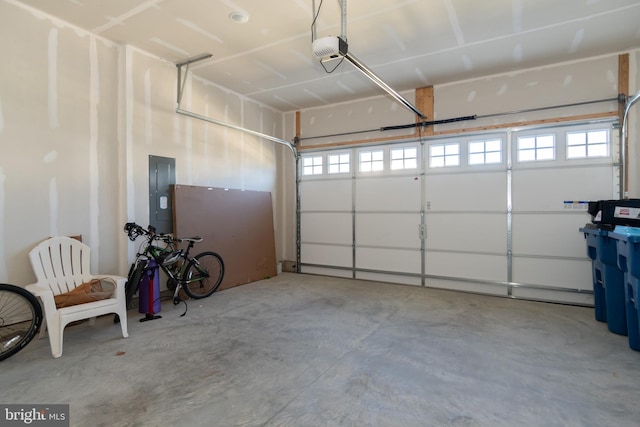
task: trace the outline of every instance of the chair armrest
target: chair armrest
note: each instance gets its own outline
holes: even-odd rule
[[[45,313],[54,313],[57,309],[55,303],[53,292],[48,287],[42,286],[36,283],[28,285],[25,288],[37,297],[39,297],[43,305],[44,305]]]
[[[41,286],[36,283],[37,284],[33,284],[27,285],[24,287],[30,292],[36,296],[41,297],[45,296],[43,297],[49,296],[53,297],[53,293],[52,292],[49,288],[42,286]]]

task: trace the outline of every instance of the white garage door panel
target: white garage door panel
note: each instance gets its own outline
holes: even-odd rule
[[[430,213],[426,215],[427,234],[426,243],[426,249],[451,250],[496,253],[506,253],[507,226],[505,214],[455,214],[449,213],[445,214]]]
[[[513,257],[513,281],[517,283],[526,284],[534,284],[548,286],[585,290],[593,290],[591,264],[589,261],[574,260],[566,260]]]
[[[384,282],[388,282],[396,284],[403,284],[408,285],[421,286],[421,278],[409,276],[389,274],[383,274],[366,272],[362,272],[358,271],[360,272],[356,272],[356,278],[358,279],[375,281]]]
[[[360,179],[356,181],[356,205],[358,211],[420,211],[420,179],[416,180],[412,177],[400,176],[402,177],[385,177]]]
[[[318,181],[305,181],[301,183],[301,210],[306,211],[352,211],[352,185],[351,180],[320,180]]]
[[[578,232],[579,228],[584,226],[589,219],[587,213],[583,215],[563,214],[513,214],[513,254],[520,255],[562,256],[575,257],[584,257],[586,248],[583,234]]]
[[[566,292],[551,290],[553,291],[547,290],[531,288],[525,288],[515,287],[512,293],[513,297],[557,302],[563,302],[571,304],[590,305],[594,305],[594,298],[592,294],[571,292]]]
[[[338,277],[351,278],[354,276],[351,270],[346,270],[326,268],[312,266],[308,266],[302,265],[300,269],[301,273],[322,275]]]
[[[426,188],[425,192],[427,204],[427,209],[435,210],[480,211],[506,210],[507,204],[506,194],[507,184],[506,172],[502,171],[495,172],[454,174],[426,175]]]
[[[455,277],[469,279],[497,281],[507,281],[507,256],[471,254],[443,253],[437,252],[427,252],[426,257],[426,274],[431,275],[447,277]]]
[[[384,271],[395,271],[420,274],[421,272],[420,251],[393,249],[363,248],[357,246],[356,253],[356,268]]]
[[[507,289],[506,285],[500,284],[490,284],[478,282],[454,280],[441,279],[427,278],[424,286],[437,288],[454,290],[501,296],[505,296],[507,293]]]
[[[327,245],[301,244],[301,263],[316,264],[328,266],[351,267],[352,265],[352,247],[346,247]]]
[[[358,245],[371,246],[386,246],[400,248],[411,248],[420,249],[421,243],[419,236],[420,214],[372,214],[366,213],[364,214],[356,214],[356,241]]]
[[[611,198],[613,183],[613,176],[611,167],[600,166],[568,169],[514,170],[513,175],[513,212],[559,210],[564,208],[563,201],[568,200],[595,200]]]
[[[352,245],[352,215],[349,213],[301,213],[301,231],[303,243],[326,243]]]

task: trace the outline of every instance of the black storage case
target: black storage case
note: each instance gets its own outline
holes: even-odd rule
[[[588,211],[592,218],[592,223],[597,224],[621,225],[635,227],[640,227],[640,199],[624,199],[620,200],[602,200],[593,202],[589,201]]]

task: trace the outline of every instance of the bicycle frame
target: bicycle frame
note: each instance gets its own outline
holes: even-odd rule
[[[189,239],[175,239],[171,236],[162,234],[156,234],[154,228],[150,226],[148,231],[141,228],[134,228],[132,225],[130,230],[124,229],[128,232],[130,239],[134,240],[140,235],[145,235],[146,240],[144,244],[144,249],[136,254],[134,265],[138,266],[141,261],[154,260],[159,267],[176,286],[174,290],[173,299],[175,306],[181,302],[179,294],[184,285],[198,281],[209,277],[209,272],[202,268],[200,264],[196,258],[190,257],[189,253],[194,246],[195,242]],[[193,265],[199,274],[188,278],[188,280],[184,280],[184,271],[189,265]],[[177,249],[176,244],[186,241],[188,242],[186,250]],[[162,247],[155,243],[159,241],[164,242],[166,246]],[[146,268],[147,264],[145,264],[142,270]]]

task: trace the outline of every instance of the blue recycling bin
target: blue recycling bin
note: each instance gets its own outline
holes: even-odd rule
[[[161,308],[160,297],[160,290],[159,267],[155,260],[151,259],[145,269],[139,287],[139,313],[143,313],[151,315],[160,312]]]
[[[616,226],[615,230],[609,234],[611,237],[616,239],[618,254],[618,264],[624,275],[625,298],[627,313],[627,322],[629,345],[633,350],[640,351],[640,303],[639,299],[640,281],[640,228],[636,227],[620,226]]]
[[[598,249],[601,245],[602,237],[607,232],[596,228],[580,228],[579,231],[583,233],[587,243],[587,256],[592,260],[592,277],[594,294],[595,316],[596,320],[603,322],[607,322],[606,298],[604,284],[602,278],[603,265],[598,255]]]
[[[627,321],[624,282],[624,274],[618,265],[617,240],[609,236],[609,232],[594,226],[586,226],[579,229],[584,234],[587,244],[587,255],[592,261],[592,275],[594,294],[595,317],[597,321],[607,322],[608,329],[614,333],[627,336]]]

